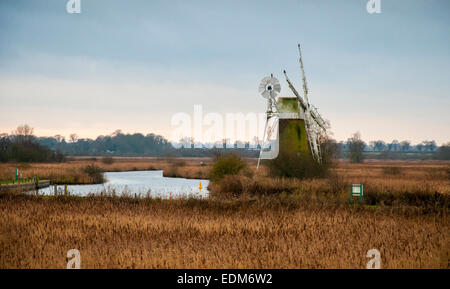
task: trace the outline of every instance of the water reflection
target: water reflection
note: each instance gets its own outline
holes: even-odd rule
[[[105,172],[104,175],[108,181],[103,184],[89,185],[68,185],[68,191],[71,195],[84,196],[92,194],[99,195],[103,194],[110,195],[126,195],[140,197],[159,197],[163,198],[192,197],[200,198],[208,196],[208,190],[206,189],[210,180],[198,179],[173,178],[163,177],[163,170],[160,171],[142,171],[120,172]],[[39,194],[50,195],[55,195],[54,185],[50,187],[39,189]],[[58,193],[64,194],[64,186],[57,186]],[[198,189],[201,181],[202,189]]]

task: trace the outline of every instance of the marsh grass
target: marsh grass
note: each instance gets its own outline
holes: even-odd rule
[[[106,156],[102,158],[102,162],[105,164],[110,165],[108,164],[113,164],[114,160],[111,156]]]
[[[383,172],[384,175],[389,176],[397,176],[402,174],[402,171],[400,167],[394,166],[389,166],[382,168]]]
[[[253,177],[239,174],[224,176],[220,182],[210,183],[210,198],[204,199],[185,198],[169,200],[145,195],[138,198],[132,194],[106,193],[100,196],[77,197],[71,196],[34,196],[13,192],[0,194],[0,268],[66,268],[66,251],[73,248],[81,250],[82,268],[364,268],[368,260],[365,256],[369,249],[376,248],[381,252],[382,268],[449,268],[449,206],[450,184],[446,171],[449,163],[433,162],[367,162],[363,164],[340,163],[328,177],[315,179],[275,178],[268,176],[268,171],[263,166]],[[63,164],[32,164],[23,171],[24,175],[39,172],[59,178],[77,176],[87,182],[92,181],[84,168],[91,163],[102,170],[161,169],[169,171],[173,164],[162,159],[116,159],[112,165],[104,165],[102,161],[78,160]],[[208,174],[212,160],[185,159],[185,166],[177,166],[177,174],[194,177],[198,174]],[[349,204],[350,184],[364,184],[364,202]],[[14,173],[15,164],[0,164],[0,175]],[[382,169],[389,166],[399,167],[402,174],[386,175]],[[248,161],[249,168],[255,171],[256,161]]]
[[[171,167],[177,167],[176,174],[172,174],[173,177],[194,178],[200,178],[204,179],[208,178],[211,161],[205,158],[187,158],[178,161],[184,162],[184,165],[178,166],[174,166],[175,161],[167,160],[160,158],[113,158],[113,163],[104,163],[102,158],[95,158],[89,157],[85,158],[70,159],[66,162],[60,163],[0,163],[0,180],[10,179],[15,177],[15,169],[18,167],[24,178],[31,178],[38,175],[42,179],[46,179],[50,180],[55,184],[93,184],[102,182],[100,178],[94,178],[85,171],[86,165],[94,165],[98,167],[103,171],[117,172],[124,171],[157,170],[164,170],[164,176],[168,172]]]
[[[236,199],[186,199],[168,200],[147,198],[117,197],[43,197],[18,194],[0,194],[0,268],[66,268],[66,251],[73,248],[80,249],[82,268],[364,268],[368,260],[365,256],[369,249],[376,248],[381,252],[382,268],[449,268],[449,225],[447,216],[403,209],[360,205],[337,205],[316,197],[306,202],[307,194],[298,193],[288,194],[283,193],[278,196],[242,196]]]

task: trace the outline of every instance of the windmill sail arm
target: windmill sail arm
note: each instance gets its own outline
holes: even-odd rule
[[[284,74],[289,87],[297,98],[300,104],[303,109],[306,109],[306,105],[303,99],[299,94],[295,88],[290,81],[286,73],[286,71],[284,71]]]
[[[310,112],[311,116],[320,127],[324,130],[326,130],[325,123],[325,122],[314,106],[312,106],[310,110]]]
[[[310,114],[311,116],[314,120],[317,125],[325,131],[326,129],[326,123],[318,112],[316,107],[312,105],[310,105]]]

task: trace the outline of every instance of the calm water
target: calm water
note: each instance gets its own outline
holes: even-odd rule
[[[206,189],[210,180],[174,178],[163,177],[163,171],[132,171],[130,172],[105,172],[104,175],[108,181],[103,184],[91,185],[69,185],[68,190],[71,195],[86,196],[90,194],[105,194],[126,195],[143,197],[148,196],[165,198],[174,197],[197,197],[199,198],[208,196],[208,190]],[[39,194],[50,195],[54,195],[54,186],[39,189]],[[64,186],[57,186],[58,192],[62,194],[64,191]],[[201,191],[199,188],[200,181],[202,186]]]

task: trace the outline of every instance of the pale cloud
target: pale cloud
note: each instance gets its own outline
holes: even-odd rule
[[[206,113],[265,112],[265,101],[257,92],[259,80],[273,72],[282,84],[281,96],[292,96],[283,79],[282,70],[286,69],[297,88],[301,87],[296,44],[301,41],[310,93],[310,100],[330,123],[335,139],[345,140],[358,129],[366,141],[381,139],[386,141],[406,139],[416,143],[430,138],[442,143],[450,140],[450,115],[447,111],[450,106],[448,16],[448,1],[385,1],[381,15],[366,14],[364,1],[285,1],[278,3],[267,1],[179,1],[168,3],[164,1],[85,1],[81,15],[69,15],[60,1],[0,1],[0,36],[3,40],[0,49],[0,131],[9,132],[22,123],[32,124],[37,135],[48,135],[77,133],[82,137],[94,137],[121,129],[126,132],[156,133],[170,137],[170,117],[177,112],[193,113],[194,104],[202,104]]]
[[[169,137],[172,128],[170,122],[171,116],[178,112],[192,113],[194,104],[203,104],[206,110],[224,113],[226,108],[219,105],[209,105],[212,99],[224,99],[223,103],[229,103],[229,99],[247,98],[252,95],[259,101],[262,111],[265,103],[256,92],[210,84],[202,84],[194,83],[187,85],[181,85],[165,83],[124,80],[96,81],[57,79],[42,77],[20,77],[16,78],[0,77],[0,130],[8,132],[20,123],[28,123],[34,127],[37,135],[48,135],[61,134],[67,136],[71,133],[76,133],[81,137],[96,137],[97,135],[110,133],[117,129],[121,129],[126,132],[159,133]],[[235,103],[232,113],[246,110]],[[256,105],[254,113],[259,111]]]

